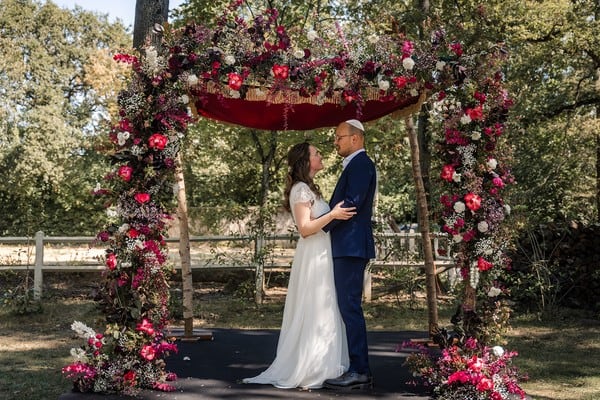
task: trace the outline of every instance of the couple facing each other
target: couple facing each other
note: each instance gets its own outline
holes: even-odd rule
[[[322,157],[317,148],[307,142],[294,145],[288,154],[289,169],[285,191],[286,206],[292,215],[300,236],[293,259],[276,356],[271,365],[257,377],[243,379],[244,383],[270,384],[279,388],[292,388],[315,389],[324,387],[344,390],[372,388],[372,375],[369,367],[366,328],[362,307],[363,276],[368,261],[375,257],[374,242],[371,223],[373,200],[376,187],[375,165],[364,150],[364,126],[357,120],[347,120],[336,127],[334,144],[338,154],[343,157],[343,171],[337,183],[329,204],[323,199],[319,187],[313,180],[315,174],[323,168]]]

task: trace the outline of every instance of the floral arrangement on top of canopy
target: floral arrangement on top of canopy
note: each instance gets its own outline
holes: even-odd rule
[[[73,323],[73,329],[86,340],[84,345],[71,351],[76,361],[62,369],[64,375],[73,381],[75,389],[81,391],[134,393],[143,388],[175,390],[167,381],[177,378],[166,372],[164,358],[178,348],[164,333],[168,320],[168,277],[172,270],[167,257],[166,222],[175,211],[174,176],[179,148],[188,124],[198,115],[266,129],[308,129],[301,125],[293,125],[319,110],[318,119],[310,122],[311,127],[332,126],[351,117],[365,121],[399,110],[420,106],[426,94],[449,88],[465,97],[463,104],[442,116],[451,125],[468,114],[487,138],[497,134],[499,128],[486,125],[480,116],[508,102],[500,88],[500,75],[492,75],[486,87],[492,89],[487,101],[469,82],[474,81],[487,54],[467,55],[458,42],[448,42],[443,30],[435,30],[427,41],[417,42],[398,34],[364,38],[353,32],[345,32],[341,25],[323,31],[291,32],[277,23],[278,12],[269,8],[249,22],[236,13],[243,1],[236,0],[227,8],[213,30],[193,23],[177,30],[163,29],[163,49],[146,47],[141,57],[117,53],[115,60],[131,64],[133,72],[127,88],[119,94],[120,121],[110,130],[108,152],[115,167],[94,190],[94,194],[104,198],[111,224],[97,236],[107,245],[103,285],[99,300],[105,314],[107,325],[101,334],[79,322]],[[470,154],[473,179],[457,180],[445,204],[451,209],[464,201],[470,212],[480,210],[464,218],[465,226],[481,220],[484,209],[496,210],[501,201],[487,202],[461,193],[468,188],[470,193],[482,188],[463,187],[464,182],[488,182],[488,177],[474,178],[500,167],[487,158],[483,170],[476,158],[481,145],[468,150],[467,136],[476,141],[471,130],[458,131],[447,127],[447,154]],[[467,235],[492,237],[496,220],[490,216],[486,232],[460,234],[464,243]],[[457,159],[451,163],[453,183],[463,164]],[[446,212],[448,220],[458,236],[459,219]],[[292,42],[293,32],[298,41]]]

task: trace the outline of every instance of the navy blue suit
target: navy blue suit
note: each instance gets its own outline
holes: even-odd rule
[[[323,229],[330,232],[334,265],[334,274],[337,298],[340,311],[346,327],[350,360],[349,372],[356,372],[362,374],[370,374],[365,320],[361,304],[362,296],[364,271],[369,260],[375,257],[375,249],[372,228],[372,212],[374,196],[376,188],[376,174],[375,165],[365,152],[359,152],[350,162],[341,174],[330,201],[331,209],[343,199],[345,207],[356,207],[357,214],[348,220],[334,220]]]

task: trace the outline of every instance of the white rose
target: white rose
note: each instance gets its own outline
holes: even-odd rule
[[[510,215],[511,211],[511,209],[510,205],[505,204],[504,207],[504,212],[506,215]]]
[[[298,49],[294,51],[294,57],[298,59],[301,59],[305,57],[305,53],[304,50],[300,49]]]
[[[180,97],[180,103],[184,104],[188,104],[190,100],[189,98],[190,97],[185,94]]]
[[[229,94],[231,98],[238,99],[242,96],[241,95],[239,91],[234,90],[230,90]]]
[[[461,182],[461,174],[454,172],[452,176],[452,180],[457,183]]]
[[[490,158],[486,163],[487,166],[491,169],[495,169],[497,166],[497,160],[493,158]]]
[[[458,201],[454,204],[453,208],[456,213],[460,213],[464,212],[466,207],[464,203],[460,201]]]
[[[405,57],[402,62],[403,66],[406,70],[412,70],[415,64],[414,60],[410,57]]]
[[[418,96],[419,94],[418,90],[413,88],[409,92],[410,95],[414,97]]]
[[[481,139],[481,132],[477,131],[473,131],[471,134],[471,139],[476,141]]]
[[[390,85],[389,81],[383,80],[379,80],[378,83],[379,89],[385,91],[386,91],[389,89]]]
[[[491,287],[488,292],[487,295],[489,297],[496,297],[502,293],[501,289],[495,287]]]
[[[487,232],[489,228],[489,224],[485,221],[482,221],[478,223],[477,227],[479,231],[483,233]]]
[[[492,351],[495,356],[500,357],[504,354],[504,349],[500,346],[494,346],[493,348],[492,346]]]
[[[462,242],[463,238],[462,235],[453,235],[453,237],[452,238],[454,243],[458,243]]]
[[[117,140],[119,145],[122,146],[124,145],[129,138],[130,137],[130,133],[126,131],[122,131],[117,134]]]
[[[125,223],[121,225],[118,230],[120,233],[124,233],[128,231],[130,227],[130,225],[126,223]]]
[[[189,74],[187,78],[187,84],[190,86],[194,86],[198,84],[198,78],[196,75],[192,74]]]
[[[444,68],[446,64],[446,62],[444,61],[439,61],[437,62],[436,63],[436,69],[440,71],[442,71]]]
[[[309,41],[313,41],[317,39],[318,37],[317,31],[311,30],[307,32],[307,38]]]
[[[227,55],[224,57],[224,61],[226,65],[231,65],[235,64],[236,60],[234,56],[232,55]]]
[[[460,122],[463,124],[467,124],[471,122],[472,121],[469,115],[465,114],[460,118]]]
[[[118,216],[118,214],[115,208],[107,208],[106,211],[106,215],[110,218],[114,218]]]

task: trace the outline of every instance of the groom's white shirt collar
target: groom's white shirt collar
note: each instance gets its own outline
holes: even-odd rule
[[[347,168],[346,167],[354,157],[358,154],[362,152],[365,152],[365,149],[363,148],[354,152],[345,158],[344,158],[342,163],[343,165],[343,169]]]

